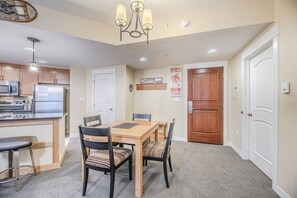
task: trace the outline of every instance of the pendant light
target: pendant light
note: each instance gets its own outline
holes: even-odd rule
[[[38,71],[37,64],[35,61],[35,43],[37,43],[41,41],[37,39],[32,37],[28,37],[27,39],[33,43],[33,56],[32,61],[29,65],[31,71]]]

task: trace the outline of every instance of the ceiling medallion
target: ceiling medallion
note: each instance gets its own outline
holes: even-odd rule
[[[34,20],[37,16],[37,10],[29,3],[24,0],[0,0],[0,20],[3,20],[17,22],[29,22]]]
[[[152,19],[152,15],[151,10],[147,9],[145,9],[144,0],[132,0],[130,6],[132,12],[129,24],[127,22],[126,11],[126,7],[122,4],[118,4],[117,6],[116,19],[115,21],[116,25],[120,27],[120,41],[122,41],[122,33],[124,32],[129,33],[131,37],[136,38],[138,38],[144,35],[147,37],[147,45],[149,41],[149,31],[153,29]],[[133,29],[129,31],[130,26],[134,27],[133,28]],[[141,15],[140,15],[142,12],[142,22],[140,19]]]

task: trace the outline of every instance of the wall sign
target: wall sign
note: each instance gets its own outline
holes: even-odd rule
[[[163,81],[162,77],[156,77],[152,78],[140,78],[140,83],[143,84],[156,84],[164,82]]]
[[[169,67],[169,85],[170,97],[181,97],[182,95],[182,66],[171,66],[173,67]]]

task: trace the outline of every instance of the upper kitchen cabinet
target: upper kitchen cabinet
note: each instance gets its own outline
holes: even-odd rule
[[[38,73],[38,83],[53,84],[70,84],[70,71],[66,69],[62,69],[46,68],[40,68],[40,70]]]
[[[21,80],[19,78],[19,68],[10,66],[2,65],[0,65],[0,80],[8,80],[13,81],[17,81]]]
[[[39,73],[30,71],[27,69],[20,69],[20,95],[28,96],[33,94],[33,86],[38,83],[38,74]]]

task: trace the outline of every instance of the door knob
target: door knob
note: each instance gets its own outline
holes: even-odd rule
[[[111,111],[114,109],[110,108],[111,109],[107,109]]]
[[[250,113],[246,115],[248,115],[248,116],[252,117],[252,113]]]

